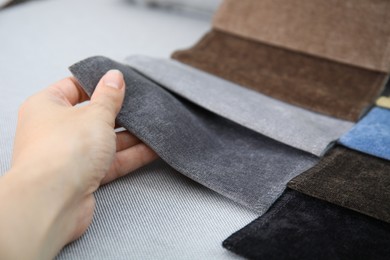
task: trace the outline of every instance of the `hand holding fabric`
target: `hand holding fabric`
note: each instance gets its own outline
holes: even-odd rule
[[[157,156],[152,150],[128,132],[115,133],[115,119],[121,107],[124,98],[125,86],[123,75],[118,71],[113,70],[108,72],[100,81],[89,103],[83,106],[74,106],[88,99],[74,78],[67,78],[57,83],[29,98],[20,108],[11,170],[4,176],[0,178],[0,246],[0,258],[25,259],[29,258],[46,259],[53,258],[63,246],[81,236],[91,223],[95,204],[93,193],[101,185],[124,175],[154,160]]]

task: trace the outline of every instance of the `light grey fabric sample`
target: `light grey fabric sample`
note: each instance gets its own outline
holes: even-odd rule
[[[275,141],[201,108],[185,100],[175,96],[166,90],[127,66],[103,57],[92,57],[73,65],[70,69],[88,94],[92,94],[100,78],[110,69],[117,69],[124,73],[127,88],[124,102],[122,108],[117,117],[117,123],[131,132],[157,152],[159,156],[176,170],[198,182],[239,203],[255,210],[260,214],[264,213],[281,194],[289,180],[314,165],[318,158],[310,154]]]
[[[149,165],[136,171],[127,176],[100,188],[95,194],[97,202],[97,206],[92,224],[85,235],[75,242],[64,248],[56,259],[191,259],[237,259],[238,257],[222,248],[221,243],[229,235],[255,219],[258,215],[183,176],[175,171],[164,162],[159,160]]]
[[[312,112],[280,101],[243,87],[173,60],[151,58],[143,56],[132,56],[126,59],[126,63],[144,75],[160,84],[176,94],[206,109],[273,139],[318,156],[322,154],[330,143],[336,140],[353,126],[353,123]]]

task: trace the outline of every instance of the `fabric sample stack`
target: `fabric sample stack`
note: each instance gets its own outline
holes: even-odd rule
[[[255,211],[260,217],[225,240],[222,246],[244,257],[262,259],[271,257],[308,259],[317,258],[365,258],[386,259],[390,254],[390,111],[385,106],[371,108],[380,94],[388,95],[383,89],[390,70],[390,27],[386,24],[390,13],[390,2],[386,0],[303,0],[298,4],[285,0],[225,0],[216,14],[211,32],[207,33],[192,49],[175,52],[172,57],[178,61],[132,56],[122,64],[103,57],[92,57],[75,64],[69,68],[88,94],[92,94],[99,79],[109,69],[120,69],[124,74],[127,88],[125,100],[117,122],[154,149],[163,160],[175,170],[211,189]]]

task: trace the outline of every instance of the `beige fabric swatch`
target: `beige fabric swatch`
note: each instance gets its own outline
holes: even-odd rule
[[[376,102],[376,105],[384,108],[389,108],[390,110],[390,97],[388,97],[382,96],[378,98]]]

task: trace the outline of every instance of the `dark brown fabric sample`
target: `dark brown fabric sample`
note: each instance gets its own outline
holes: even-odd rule
[[[295,259],[299,260],[314,259],[371,259],[375,260],[384,259],[389,259],[390,251],[390,224],[369,217],[339,206],[311,197],[290,189],[286,189],[282,196],[278,199],[268,212],[232,235],[223,242],[223,246],[235,253],[250,259]]]
[[[195,46],[188,50],[178,51],[173,54],[173,58],[189,65],[216,75],[275,98],[313,111],[347,120],[356,121],[369,105],[375,102],[376,97],[381,92],[387,74],[368,70],[326,60],[249,40],[216,30],[212,30],[201,39]]]
[[[314,197],[351,209],[376,218],[390,223],[390,161],[378,158],[349,149],[342,146],[336,146],[325,155],[317,165],[293,179],[288,183],[288,187]]]
[[[214,28],[247,38],[292,50],[340,62],[365,68],[385,72],[390,71],[390,0],[302,0],[298,1],[284,0],[225,0],[216,14],[214,21]]]

